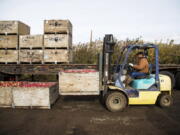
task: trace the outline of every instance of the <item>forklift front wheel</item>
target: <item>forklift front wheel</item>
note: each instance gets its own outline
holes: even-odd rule
[[[173,101],[172,97],[171,96],[171,95],[166,94],[162,94],[161,96],[160,94],[159,101],[160,102],[158,102],[161,108],[162,106],[163,108],[166,107],[170,107],[172,105]]]
[[[110,92],[108,93],[107,94],[107,95],[105,99],[105,103],[108,110],[112,112],[122,111],[127,105],[127,99],[125,95],[123,93],[119,92]]]

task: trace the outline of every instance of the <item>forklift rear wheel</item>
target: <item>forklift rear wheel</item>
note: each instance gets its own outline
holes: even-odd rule
[[[170,97],[172,96],[167,94],[163,94],[161,95],[160,95],[159,99],[159,103],[160,107],[164,107],[162,108],[166,107],[170,107],[172,105],[173,101],[172,97]]]
[[[125,95],[123,93],[119,92],[109,92],[106,97],[105,101],[107,109],[112,112],[122,111],[127,105],[127,99]]]

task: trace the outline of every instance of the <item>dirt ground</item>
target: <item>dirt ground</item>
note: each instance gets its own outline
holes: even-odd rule
[[[174,105],[167,109],[162,109],[156,106],[129,106],[125,111],[116,113],[112,113],[106,110],[100,103],[98,97],[61,97],[52,108],[51,110],[35,110],[13,109],[4,109],[0,108],[0,135],[64,135],[122,135],[120,134],[127,135],[180,135],[180,91],[174,91]]]

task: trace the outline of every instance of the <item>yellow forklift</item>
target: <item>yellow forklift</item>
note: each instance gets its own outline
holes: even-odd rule
[[[171,80],[169,76],[159,74],[159,50],[157,45],[153,44],[140,44],[130,45],[122,47],[119,58],[117,64],[114,69],[111,63],[111,57],[114,51],[115,41],[114,43],[113,35],[109,34],[110,35],[105,35],[104,39],[103,48],[103,52],[100,56],[99,64],[100,78],[101,78],[100,82],[100,86],[102,94],[102,98],[108,110],[112,112],[122,111],[124,109],[129,105],[150,105],[157,104],[162,107],[168,107],[172,105],[173,100],[171,94],[172,89],[171,84]],[[140,51],[145,53],[144,54],[148,59],[148,51],[154,49],[154,63],[151,63],[150,70],[149,74],[143,78],[135,78],[127,87],[123,81],[126,76],[131,74],[135,69],[128,65],[130,55],[134,52]]]

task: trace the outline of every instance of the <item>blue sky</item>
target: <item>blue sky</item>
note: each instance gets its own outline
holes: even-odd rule
[[[136,38],[141,36],[143,40],[150,41],[161,40],[161,39],[165,42],[169,39],[174,39],[178,43],[180,43],[180,0],[0,0],[0,20],[20,20],[26,23],[31,26],[31,34],[43,34],[43,20],[48,19],[68,19],[72,22],[73,26],[73,43],[84,42],[88,42],[89,40],[91,29],[93,32],[93,40],[103,38],[104,34],[108,33],[112,33],[119,39]]]

